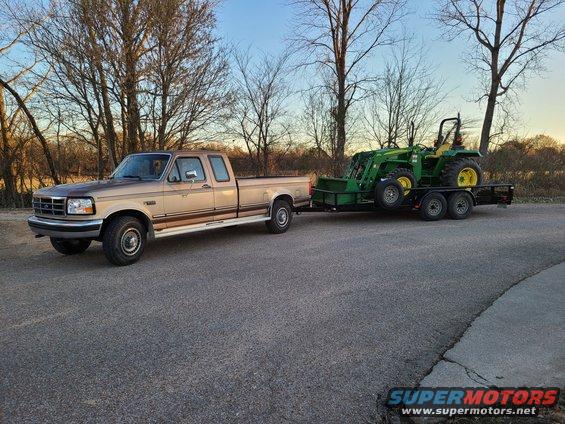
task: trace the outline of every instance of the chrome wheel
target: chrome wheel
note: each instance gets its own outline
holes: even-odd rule
[[[125,254],[128,256],[132,256],[137,253],[141,246],[141,233],[135,228],[128,228],[122,235],[120,244],[123,252]]]
[[[276,221],[279,226],[283,227],[287,224],[289,215],[287,210],[285,209],[287,208],[281,208],[277,211],[276,216]]]

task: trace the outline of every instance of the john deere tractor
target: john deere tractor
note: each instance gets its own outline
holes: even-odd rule
[[[319,177],[313,197],[314,203],[344,205],[376,200],[385,194],[379,192],[379,184],[383,179],[396,180],[400,183],[405,198],[410,195],[411,189],[418,187],[473,187],[482,184],[482,170],[474,159],[481,156],[480,151],[467,149],[462,144],[461,131],[461,121],[459,115],[454,118],[444,119],[440,125],[437,139],[433,147],[428,147],[414,143],[414,127],[412,123],[407,147],[401,148],[394,142],[385,149],[356,153],[352,158],[342,178]],[[328,197],[328,193],[339,193]]]

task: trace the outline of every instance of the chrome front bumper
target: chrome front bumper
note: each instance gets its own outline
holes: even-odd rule
[[[30,216],[28,219],[28,224],[31,230],[35,233],[41,235],[59,238],[99,238],[103,220],[94,220],[76,221],[42,218],[34,216]]]

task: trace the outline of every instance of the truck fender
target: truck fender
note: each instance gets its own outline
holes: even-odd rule
[[[148,236],[150,239],[154,238],[154,231],[151,214],[146,210],[139,207],[139,204],[132,202],[125,203],[121,203],[113,207],[108,208],[105,212],[104,221],[103,227],[108,223],[110,219],[116,216],[127,215],[129,211],[133,216],[137,215],[141,218],[143,218],[144,223],[147,227],[148,231]]]
[[[269,216],[271,216],[272,211],[274,202],[278,199],[280,198],[284,198],[284,199],[289,201],[291,208],[293,207],[294,202],[294,198],[290,192],[291,191],[285,190],[280,190],[276,192],[275,192],[271,198],[271,200],[269,204]]]

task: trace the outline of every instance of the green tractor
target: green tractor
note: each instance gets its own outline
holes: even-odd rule
[[[357,204],[365,202],[374,202],[388,209],[393,209],[400,206],[405,198],[418,187],[447,187],[470,188],[482,185],[482,170],[474,158],[481,156],[480,151],[463,148],[461,134],[461,121],[459,115],[455,118],[445,119],[441,122],[437,139],[433,148],[414,143],[414,127],[412,123],[407,147],[401,148],[395,143],[383,149],[358,153],[353,156],[342,178],[322,177],[318,179],[312,199],[314,204],[340,206]],[[399,184],[394,183],[403,194],[390,197],[391,185],[381,184],[385,181],[396,180]]]

